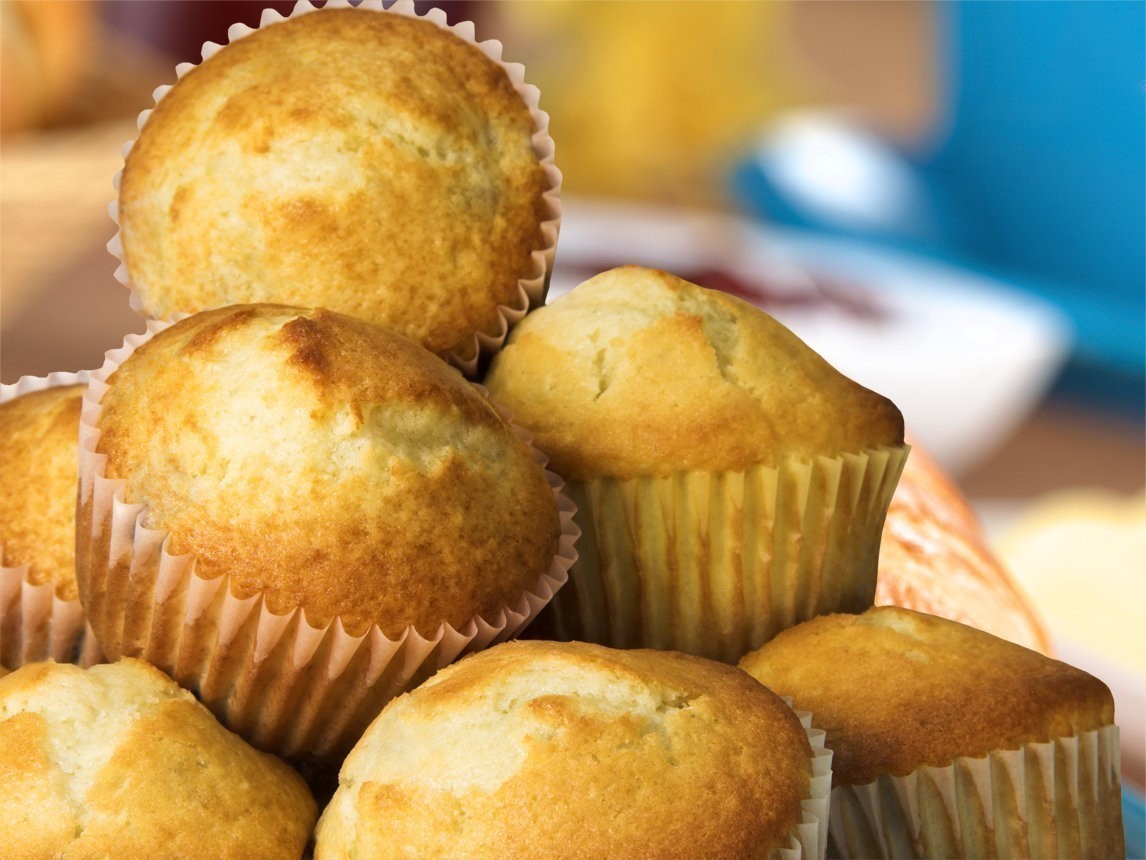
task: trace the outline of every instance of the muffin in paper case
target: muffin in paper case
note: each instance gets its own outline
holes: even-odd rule
[[[576,553],[572,504],[562,491],[559,477],[543,470],[555,498],[560,524],[556,556],[534,585],[509,604],[455,627],[445,622],[425,636],[411,625],[397,636],[386,636],[375,623],[357,636],[348,632],[339,616],[320,628],[309,623],[301,610],[273,613],[264,594],[236,597],[228,577],[203,578],[197,571],[193,554],[172,555],[168,534],[148,526],[146,505],[126,501],[126,481],[106,478],[106,455],[99,453],[101,400],[108,388],[107,379],[136,349],[172,324],[151,320],[145,334],[128,336],[123,347],[109,352],[103,368],[93,372],[80,424],[80,482],[77,519],[77,557],[81,600],[109,658],[129,656],[145,659],[197,694],[222,722],[259,748],[300,760],[330,761],[345,753],[388,699],[410,689],[456,658],[516,635],[565,582]],[[533,461],[544,467],[544,456],[530,445]],[[528,443],[525,431],[512,430]]]
[[[116,275],[131,291],[131,306],[147,318],[166,319],[226,304],[266,301],[325,308],[396,327],[474,378],[504,342],[511,327],[545,300],[559,232],[561,178],[537,88],[525,82],[523,66],[503,61],[500,41],[477,41],[471,21],[450,26],[439,8],[419,14],[412,2],[333,0],[322,7],[300,0],[287,17],[266,9],[257,28],[233,24],[226,45],[204,44],[201,63],[177,66],[177,83],[155,89],[155,107],[140,113],[138,136],[124,147],[125,167],[116,177],[117,198],[109,209],[119,228],[108,249],[120,260]],[[408,22],[374,30],[368,15]],[[445,40],[427,38],[439,30],[453,35]]]
[[[574,497],[584,538],[570,585],[546,613],[539,633],[623,647],[671,648],[731,662],[778,631],[821,612],[862,610],[874,602],[879,542],[887,509],[906,456],[902,415],[891,401],[843,375],[787,328],[763,311],[733,296],[693,284],[667,272],[629,264],[596,275],[522,321],[493,361],[483,384],[534,437]]]
[[[862,611],[873,604],[881,526],[909,450],[905,445],[806,461],[788,458],[776,468],[760,466],[737,472],[684,472],[663,478],[567,480],[566,492],[573,498],[583,537],[569,584],[542,613],[537,631],[563,639],[582,639],[620,647],[644,646],[678,650],[732,663],[780,631],[821,613]]]
[[[0,665],[10,670],[31,662],[47,660],[92,665],[101,659],[99,648],[86,625],[85,614],[76,594],[74,563],[74,504],[79,403],[88,375],[83,372],[55,372],[46,377],[26,376],[11,384],[0,385],[0,406],[29,394],[41,400],[52,391],[61,397],[28,412],[0,421],[0,425],[20,435],[0,442],[0,484],[6,497],[0,500],[0,510],[5,511],[0,524]],[[22,529],[21,552],[5,545],[6,529]],[[70,435],[63,423],[74,408],[76,419]],[[38,549],[28,545],[28,541],[36,541]],[[50,473],[35,474],[38,467]],[[72,464],[60,470],[62,462]]]
[[[322,860],[352,856],[581,857],[722,857],[823,858],[826,840],[832,757],[808,713],[793,712],[787,703],[733,667],[682,653],[535,640],[506,643],[459,661],[409,694],[389,703],[342,764],[338,787],[316,830],[316,857]]]
[[[1095,858],[1124,856],[1119,738],[1111,693],[1102,681],[1081,670],[967,625],[899,607],[880,605],[860,615],[825,615],[785,631],[740,661],[740,667],[799,707],[813,710],[834,754],[828,854],[841,857],[952,857]]]

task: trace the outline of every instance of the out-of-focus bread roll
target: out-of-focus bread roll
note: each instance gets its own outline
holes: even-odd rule
[[[890,505],[882,536],[875,601],[877,605],[898,605],[958,621],[1045,654],[1051,651],[1049,636],[1033,605],[986,543],[984,530],[963,494],[933,460],[915,442]]]
[[[1054,635],[1059,650],[1110,684],[1121,729],[1122,777],[1139,785],[1146,785],[1146,631],[1143,627],[1143,609],[1146,605],[1146,491],[1128,494],[1080,487],[1055,491],[1034,501],[998,535],[998,553],[1021,586],[1027,588]]]

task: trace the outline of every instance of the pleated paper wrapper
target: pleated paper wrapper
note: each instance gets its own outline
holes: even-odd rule
[[[121,349],[108,352],[104,366],[92,375],[80,427],[80,494],[77,553],[81,599],[108,658],[131,656],[145,659],[197,694],[222,723],[259,748],[299,760],[332,761],[345,754],[388,700],[406,691],[458,657],[510,638],[522,630],[565,582],[576,553],[577,529],[570,500],[562,493],[560,478],[545,470],[559,509],[561,532],[557,554],[533,589],[491,617],[476,617],[458,630],[445,623],[427,638],[411,628],[393,640],[374,626],[361,636],[348,635],[337,618],[321,629],[308,623],[300,611],[278,616],[267,609],[259,595],[241,599],[231,594],[225,577],[206,579],[196,574],[193,556],[169,553],[166,533],[147,527],[145,505],[125,502],[125,482],[104,477],[104,456],[97,453],[99,406],[109,376],[137,346],[170,324],[152,320],[145,335],[129,335]],[[536,460],[544,466],[545,458],[531,446]]]
[[[802,802],[802,817],[787,845],[772,852],[771,860],[811,860],[824,860],[827,843],[832,776],[831,765],[833,754],[825,745],[825,732],[813,726],[813,715],[809,712],[796,710],[795,713],[806,733],[812,750],[812,777],[809,789],[809,797]],[[791,699],[782,697],[791,708]]]
[[[786,628],[817,615],[832,612],[860,612],[873,605],[881,529],[909,448],[905,446],[806,460],[786,459],[776,468],[760,466],[741,472],[683,472],[667,477],[568,481],[565,489],[575,503],[582,536],[569,584],[543,613],[538,623],[539,635],[591,641],[616,647],[648,647],[677,650],[732,663]]]
[[[532,146],[549,184],[543,198],[544,216],[540,224],[541,246],[531,251],[531,275],[519,280],[515,301],[509,306],[498,306],[497,330],[474,332],[472,355],[449,354],[446,359],[470,379],[476,379],[491,356],[502,348],[510,331],[529,311],[544,304],[553,267],[562,215],[560,199],[562,176],[554,162],[555,144],[549,132],[549,116],[539,108],[540,92],[535,86],[526,83],[524,65],[503,61],[501,41],[495,40],[476,41],[474,23],[467,21],[450,26],[442,9],[432,8],[420,15],[412,0],[402,0],[387,6],[379,0],[364,0],[352,8],[425,19],[474,45],[504,70],[533,116]],[[283,20],[325,9],[351,8],[347,0],[331,0],[320,8],[307,0],[299,0],[287,17],[273,9],[264,9],[257,29],[240,23],[232,24],[227,34],[229,44]],[[137,313],[148,317],[142,298],[136,289],[125,256],[121,233],[118,228],[107,249],[120,261],[115,273],[118,280],[131,290],[130,304]],[[207,41],[202,47],[202,60],[206,61],[227,46]],[[185,61],[176,67],[176,76],[179,80],[199,65]],[[157,105],[173,86],[164,84],[153,92],[154,101]],[[138,119],[138,128],[142,130],[152,112],[152,108],[142,111]],[[119,225],[118,198],[109,206],[109,215]],[[123,146],[125,161],[134,144],[134,139]],[[122,170],[113,179],[118,194]]]
[[[1121,804],[1119,732],[1115,725],[1076,736],[1028,744],[1017,750],[996,751],[979,758],[958,758],[950,767],[922,767],[904,777],[884,776],[860,786],[839,786],[831,792],[830,855],[855,858],[994,857],[1042,859],[1049,858],[1125,858]]]
[[[3,538],[0,532],[0,666],[12,671],[27,663],[52,660],[89,666],[100,661],[102,655],[86,624],[83,608],[77,599],[62,599],[57,595],[55,581],[34,582],[27,565],[11,566],[4,565]],[[57,372],[44,377],[26,376],[11,384],[0,385],[0,404],[22,395],[59,386],[86,385],[88,377],[86,372],[71,373]]]

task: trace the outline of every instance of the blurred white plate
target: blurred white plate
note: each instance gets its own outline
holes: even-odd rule
[[[892,399],[901,409],[910,432],[952,473],[960,475],[991,452],[1042,398],[1068,355],[1070,324],[1050,305],[972,272],[856,242],[766,226],[736,217],[593,200],[564,198],[561,232],[550,294],[551,302],[597,271],[628,263],[662,268],[687,279],[729,284],[743,296],[756,292],[766,297],[758,302],[846,375]]]

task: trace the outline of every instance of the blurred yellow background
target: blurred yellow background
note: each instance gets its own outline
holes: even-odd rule
[[[768,120],[795,106],[836,105],[864,114],[875,127],[905,141],[926,129],[934,115],[934,11],[930,3],[770,2],[726,2],[701,0],[655,3],[627,0],[611,2],[505,0],[491,7],[487,29],[507,43],[507,55],[522,62],[543,94],[542,105],[549,113],[568,192],[631,197],[667,203],[729,207],[727,171],[745,153]]]

